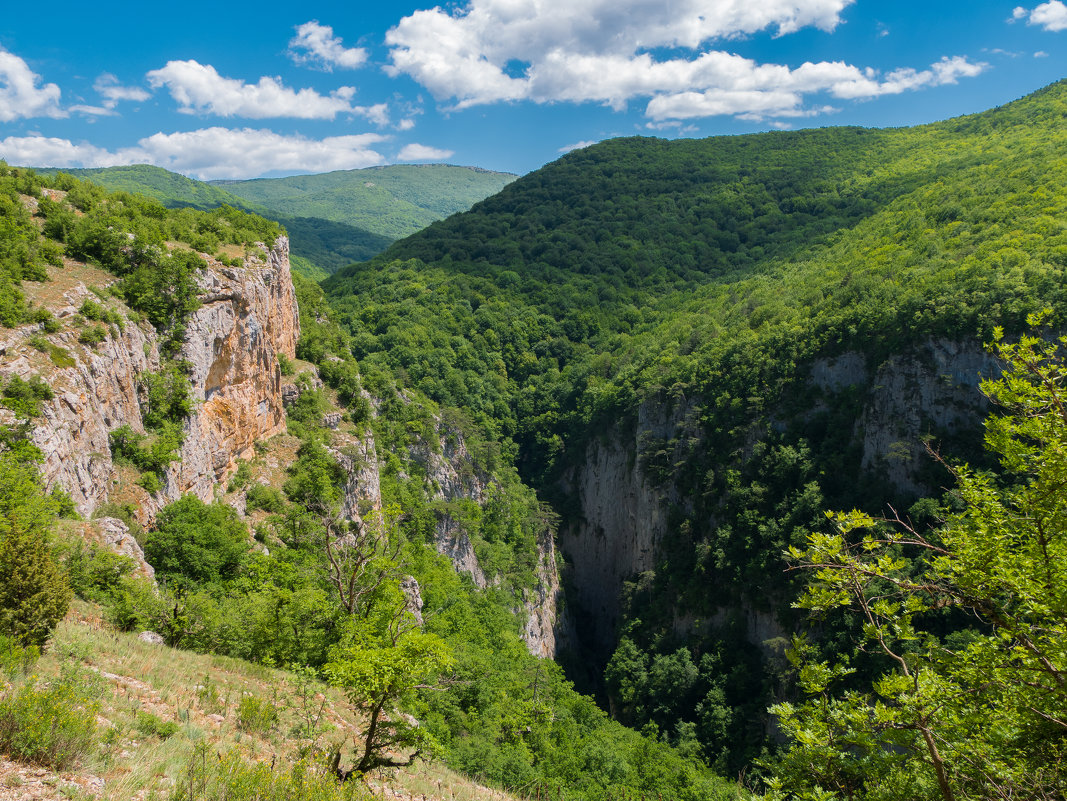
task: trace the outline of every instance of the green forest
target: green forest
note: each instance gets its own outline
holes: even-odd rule
[[[571,153],[453,216],[435,182],[420,196],[439,221],[333,274],[346,226],[320,206],[339,177],[274,184],[310,205],[275,206],[322,232],[322,258],[295,280],[302,330],[294,361],[279,354],[279,370],[297,389],[285,416],[293,458],[273,485],[251,480],[276,455],[262,442],[216,495],[243,494],[246,511],[187,495],[163,507],[146,529],[133,508],[105,508],[134,530],[157,581],[135,575],[133,563],[73,538],[74,504],[40,478],[41,453],[28,438],[53,390],[39,379],[11,378],[0,390],[0,591],[0,752],[36,764],[66,766],[107,745],[91,714],[60,716],[49,734],[27,723],[64,707],[90,711],[99,700],[75,655],[53,683],[32,672],[70,608],[95,609],[115,632],[157,631],[170,647],[279,669],[337,692],[364,722],[363,739],[306,751],[325,783],[308,798],[355,797],[358,777],[431,757],[491,788],[555,799],[872,799],[1062,798],[1067,777],[1067,534],[1061,500],[1067,465],[1064,320],[1067,248],[1067,81],[996,110],[908,129],[833,128],[697,140],[615,139]],[[235,256],[296,229],[211,200],[159,200],[0,164],[0,325],[33,328],[59,367],[45,334],[60,323],[31,300],[65,258],[107,270],[115,282],[78,310],[79,342],[90,348],[127,324],[154,327],[166,358],[140,389],[146,432],[111,431],[112,457],[157,493],[192,413],[186,366],[177,357],[207,258],[238,267]],[[571,544],[591,522],[577,480],[597,449],[617,445],[661,508],[664,532],[650,569],[627,576],[617,589],[617,620],[585,606]],[[879,377],[907,362],[946,393],[967,386],[975,398],[960,417],[915,412],[919,442],[894,442],[874,460],[865,456]],[[544,541],[561,545],[563,647],[556,662],[532,656],[522,638],[524,603],[538,590]],[[380,470],[382,508],[342,515],[344,488],[360,452],[336,446],[338,424],[350,442],[370,438]],[[488,581],[481,588],[434,547],[442,520],[459,522]],[[448,450],[463,481],[484,487],[479,500],[441,500],[429,467]],[[931,353],[984,351],[995,368],[968,384]],[[280,778],[271,794],[211,795],[175,787],[171,798],[284,798]],[[866,365],[859,376],[825,382],[815,377],[844,362]],[[223,187],[251,203],[267,203],[259,181]],[[414,204],[386,170],[366,180]],[[215,759],[252,788],[255,768]],[[901,393],[934,393],[915,378]],[[754,616],[775,636],[753,634]]]
[[[856,508],[880,517],[891,505],[926,526],[940,518],[951,474],[931,458],[915,467],[923,492],[900,491],[876,469],[861,470],[859,446],[851,432],[861,401],[859,386],[820,391],[808,380],[815,361],[858,352],[872,365],[936,340],[989,343],[997,326],[1018,336],[1031,313],[1052,308],[1047,327],[1061,328],[1066,259],[1064,130],[1067,85],[1060,83],[1003,108],[917,128],[888,130],[830,129],[689,141],[617,139],[575,152],[514,183],[472,209],[394,245],[374,261],[344,270],[323,284],[350,333],[362,370],[379,365],[440,403],[462,407],[512,455],[521,475],[567,519],[581,513],[567,479],[586,456],[588,443],[635,425],[643,408],[694,407],[690,419],[669,438],[645,437],[634,456],[667,497],[670,534],[661,546],[656,568],[628,583],[615,653],[581,654],[574,661],[601,667],[572,674],[632,726],[653,726],[679,747],[695,739],[702,757],[732,776],[769,748],[766,709],[775,698],[791,693],[791,665],[761,652],[729,621],[680,638],[673,624],[682,609],[701,616],[746,606],[775,616],[787,631],[797,626],[798,573],[786,571],[785,551],[825,527],[824,510]],[[923,422],[922,433],[945,458],[990,467],[975,417],[968,429]],[[813,646],[840,649],[849,627],[842,623]]]

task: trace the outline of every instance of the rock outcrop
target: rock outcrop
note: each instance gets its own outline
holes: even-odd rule
[[[299,334],[299,316],[289,266],[287,238],[281,237],[263,259],[252,257],[241,268],[213,267],[199,277],[201,307],[187,321],[185,340],[179,357],[191,365],[190,380],[198,407],[189,421],[181,461],[168,472],[164,494],[168,501],[190,491],[206,500],[211,497],[215,483],[223,480],[235,467],[237,458],[251,458],[254,444],[284,430],[285,420],[278,352],[293,359]]]
[[[293,357],[299,332],[299,317],[289,268],[288,241],[282,236],[271,250],[247,259],[241,268],[226,267],[214,261],[198,276],[202,305],[189,317],[180,358],[188,362],[195,410],[185,424],[186,434],[180,460],[167,469],[161,492],[150,495],[136,487],[139,521],[147,524],[161,506],[189,491],[208,501],[214,496],[214,487],[234,468],[236,459],[250,454],[255,442],[281,431],[285,425],[277,353]],[[159,337],[148,323],[128,323],[120,330],[112,325],[109,336],[95,346],[80,343],[76,327],[68,326],[44,338],[53,350],[52,359],[26,342],[33,335],[42,336],[33,325],[14,330],[0,348],[0,376],[43,376],[56,397],[44,403],[32,437],[44,456],[41,473],[48,487],[59,485],[69,493],[79,514],[87,517],[108,500],[119,478],[109,450],[109,432],[124,425],[143,433],[139,391],[141,375],[160,369]],[[84,280],[71,282],[61,270],[46,286],[52,297],[42,304],[62,321],[69,321],[91,293]],[[93,268],[71,264],[69,268],[105,285],[115,278]]]
[[[607,436],[589,442],[583,464],[570,475],[564,487],[580,504],[581,515],[560,528],[560,546],[568,563],[567,590],[577,607],[584,646],[604,655],[614,649],[623,581],[654,568],[658,545],[667,533],[666,502],[679,499],[672,487],[656,487],[646,474],[638,455],[650,438],[668,439],[689,428],[699,404],[693,399],[666,404],[649,400],[641,405],[635,422],[615,427]]]
[[[671,482],[653,482],[641,457],[650,441],[680,442],[700,435],[693,425],[700,399],[643,402],[634,421],[620,423],[588,444],[583,462],[567,478],[562,488],[577,501],[581,513],[561,528],[560,545],[568,565],[568,597],[573,603],[584,646],[605,660],[614,648],[623,582],[655,568],[659,546],[668,535],[666,513],[670,506],[686,509],[686,500]],[[860,391],[862,401],[850,431],[862,454],[857,469],[881,477],[904,498],[938,490],[921,484],[921,467],[929,463],[922,437],[927,434],[942,436],[977,428],[987,411],[987,401],[977,388],[981,379],[999,375],[998,363],[976,343],[931,340],[873,366],[857,351],[815,361],[797,386],[812,390],[812,414],[826,408],[841,391]],[[776,641],[787,635],[777,622],[739,600],[736,607],[704,621],[707,626],[723,622],[727,613],[744,614],[753,644]],[[691,628],[691,622],[679,618],[675,629],[680,636]],[[783,431],[790,425],[772,415],[772,426]]]

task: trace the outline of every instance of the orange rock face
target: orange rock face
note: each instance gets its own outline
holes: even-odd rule
[[[289,268],[287,239],[281,238],[263,260],[249,259],[242,268],[215,267],[201,277],[201,306],[189,319],[180,357],[191,364],[190,382],[199,407],[189,421],[182,459],[168,478],[168,496],[191,492],[208,500],[216,482],[224,480],[235,467],[237,458],[251,458],[254,443],[283,431],[285,424],[278,353],[293,359],[299,334],[299,316]]]
[[[299,315],[290,271],[287,239],[281,237],[271,249],[246,259],[243,267],[231,268],[212,261],[199,277],[201,305],[188,319],[180,358],[188,362],[195,410],[187,421],[181,461],[171,465],[163,479],[162,490],[152,495],[126,481],[122,497],[114,497],[120,474],[111,458],[108,434],[123,425],[144,433],[139,394],[142,374],[161,369],[157,334],[147,323],[128,323],[120,330],[112,326],[106,339],[92,348],[78,343],[78,327],[69,325],[81,303],[94,297],[89,286],[103,287],[115,278],[94,268],[72,262],[39,287],[35,301],[51,311],[64,325],[46,339],[70,364],[58,363],[30,345],[30,337],[41,337],[38,325],[24,326],[0,337],[0,378],[38,375],[51,386],[56,397],[44,403],[32,438],[43,454],[42,475],[48,487],[59,486],[69,493],[79,513],[88,517],[105,502],[134,503],[140,523],[149,524],[160,507],[190,491],[205,500],[213,499],[215,484],[226,479],[239,458],[251,455],[254,443],[282,431],[285,424],[277,353],[293,358],[299,334]],[[10,413],[0,409],[0,421],[9,421]]]

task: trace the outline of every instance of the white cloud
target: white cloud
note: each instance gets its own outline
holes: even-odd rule
[[[563,153],[568,153],[572,151],[585,148],[597,143],[600,140],[585,140],[564,146],[558,149],[558,152]]]
[[[32,71],[24,60],[10,52],[0,49],[0,122],[9,122],[20,118],[43,117],[57,118],[67,116],[59,104],[61,92],[58,86],[52,82],[39,87],[40,77]]]
[[[12,165],[50,167],[96,167],[113,166],[120,164],[133,163],[102,148],[86,144],[76,144],[64,139],[40,136],[10,137],[0,140],[0,158]]]
[[[120,101],[134,101],[138,102],[147,100],[151,95],[141,87],[126,87],[119,84],[117,77],[109,73],[102,73],[94,83],[94,88],[103,99],[103,106],[108,109],[114,109]]]
[[[1067,30],[1067,7],[1062,0],[1051,0],[1042,3],[1031,10],[1021,7],[1016,7],[1013,12],[1013,20],[1028,18],[1028,25],[1039,25],[1047,31],[1056,32]]]
[[[397,130],[402,131],[406,131],[410,130],[414,128],[416,124],[415,120],[411,118],[401,119],[397,124]]]
[[[415,143],[406,145],[402,148],[397,157],[398,161],[438,161],[449,158],[453,155],[455,151],[436,148]]]
[[[955,83],[959,77],[972,77],[983,71],[987,65],[971,63],[962,57],[944,58],[926,70],[900,69],[881,76],[874,69],[863,70],[843,62],[806,63],[793,70],[781,65],[758,65],[753,61],[730,55],[729,60],[716,67],[717,84],[703,91],[668,92],[655,96],[649,102],[645,113],[653,119],[685,119],[728,114],[754,120],[770,117],[803,117],[837,110],[830,106],[804,107],[804,94],[815,92],[826,92],[836,98],[848,100],[868,99],[927,87]]]
[[[296,64],[311,64],[330,72],[335,67],[354,69],[360,67],[367,61],[368,53],[365,48],[344,48],[340,37],[334,37],[332,27],[319,24],[313,20],[296,27],[297,34],[289,43],[289,55]]]
[[[621,111],[633,98],[648,97],[647,115],[656,120],[716,115],[807,116],[820,110],[805,108],[805,95],[823,91],[841,99],[870,97],[954,81],[958,77],[976,74],[984,67],[961,58],[945,59],[927,70],[903,69],[880,78],[877,73],[839,62],[806,63],[795,69],[775,64],[764,64],[719,50],[698,51],[709,40],[733,38],[768,29],[781,36],[809,26],[832,32],[851,0],[678,0],[666,5],[659,0],[543,0],[533,3],[510,0],[470,0],[467,6],[450,13],[440,7],[414,12],[386,34],[391,51],[391,74],[408,74],[430,90],[438,100],[453,100],[457,109],[504,101],[562,102],[599,102]],[[672,57],[657,59],[650,50],[672,47]]]
[[[1047,58],[1049,55],[1049,53],[1045,51],[1036,51],[1033,55],[1034,58]]]
[[[385,159],[371,147],[388,139],[378,134],[339,136],[316,140],[300,136],[283,136],[268,130],[213,128],[168,134],[158,133],[140,140],[136,146],[111,151],[88,144],[75,144],[68,140],[38,136],[12,137],[0,140],[0,157],[12,164],[55,167],[98,167],[142,163],[148,163],[206,180],[218,178],[251,178],[270,172],[319,172],[367,167],[384,163]]]
[[[1030,15],[1029,23],[1043,26],[1046,30],[1056,32],[1067,29],[1067,6],[1060,0],[1051,0],[1034,8]]]
[[[223,77],[210,65],[202,65],[194,60],[168,62],[163,68],[146,73],[152,88],[167,87],[172,97],[180,104],[179,111],[185,113],[209,113],[224,117],[237,116],[256,119],[286,117],[309,119],[334,119],[338,113],[354,114],[366,117],[379,124],[387,122],[386,106],[382,104],[366,107],[352,105],[351,101],[356,91],[354,87],[340,87],[325,97],[311,88],[296,90],[285,87],[278,78],[262,76],[257,84],[249,84],[237,79]]]
[[[460,107],[506,100],[531,99],[544,103],[557,99],[606,101],[618,105],[618,95],[600,85],[608,77],[596,71],[634,59],[640,52],[659,47],[697,48],[707,41],[744,35],[770,29],[781,36],[811,25],[831,32],[840,21],[840,13],[853,0],[762,0],[756,3],[739,0],[675,0],[667,5],[658,0],[543,0],[534,4],[509,0],[471,0],[467,6],[451,14],[440,8],[416,11],[387,33],[393,72],[408,74],[441,99],[454,98]],[[573,87],[565,99],[554,96],[562,83]],[[570,68],[574,69],[569,85],[563,74]],[[585,82],[574,87],[573,80]]]

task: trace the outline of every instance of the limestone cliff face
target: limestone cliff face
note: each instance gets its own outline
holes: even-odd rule
[[[60,486],[69,493],[79,513],[87,517],[108,498],[114,473],[108,437],[110,431],[125,424],[143,432],[138,396],[138,377],[145,372],[159,370],[159,356],[155,333],[147,326],[127,325],[123,333],[108,338],[94,349],[79,345],[75,331],[64,330],[47,338],[51,343],[65,352],[74,362],[73,366],[58,369],[49,361],[25,346],[26,331],[18,328],[7,346],[8,354],[17,353],[15,359],[0,364],[0,373],[27,378],[34,374],[42,375],[52,388],[56,398],[44,404],[32,438],[45,457],[40,471],[48,487]],[[67,291],[63,297],[72,304],[57,310],[62,318],[71,316],[80,303],[91,295],[83,283]]]
[[[560,544],[568,565],[568,594],[577,607],[578,625],[585,646],[606,658],[614,648],[623,582],[655,567],[658,545],[672,533],[667,530],[666,511],[671,504],[685,508],[687,502],[670,483],[653,483],[639,457],[650,440],[681,441],[698,435],[694,422],[700,399],[644,402],[635,421],[617,425],[589,444],[583,462],[568,477],[563,487],[577,502],[582,513],[561,528]],[[853,439],[863,447],[859,469],[884,478],[905,498],[938,489],[921,486],[919,470],[928,460],[922,440],[923,434],[946,435],[978,427],[988,408],[977,386],[982,378],[998,375],[997,362],[976,343],[932,340],[878,364],[870,364],[862,354],[854,352],[817,360],[798,384],[798,391],[813,393],[813,412],[834,402],[834,396],[851,387],[862,392],[862,404],[851,428]],[[775,641],[788,634],[774,621],[739,598],[737,606],[703,623],[713,625],[727,614],[744,614],[754,644]],[[680,636],[691,630],[693,623],[681,612],[675,628]]]
[[[437,438],[434,443],[421,442],[410,450],[410,457],[425,470],[427,494],[431,499],[441,501],[468,501],[481,506],[489,500],[493,479],[477,466],[461,433],[439,419],[435,422]],[[561,619],[562,595],[553,534],[547,527],[539,536],[535,587],[524,591],[516,611],[524,620],[522,636],[532,654],[546,658],[554,657],[557,650],[557,636],[568,629]],[[496,581],[496,577],[486,574],[479,562],[470,538],[461,521],[443,510],[437,513],[435,541],[438,552],[449,557],[458,572],[467,574],[478,588],[484,589]]]
[[[577,624],[585,645],[597,653],[610,653],[614,646],[615,631],[620,612],[619,596],[624,580],[654,568],[657,548],[667,531],[665,503],[677,495],[672,488],[654,487],[637,456],[649,437],[667,439],[687,428],[698,405],[693,399],[669,405],[649,400],[639,407],[637,420],[629,425],[619,425],[605,437],[593,440],[587,447],[584,463],[568,477],[565,487],[579,501],[581,516],[560,528],[560,546],[568,565],[568,590],[579,609]]]
[[[279,238],[273,249],[247,259],[240,269],[213,263],[198,277],[202,306],[190,316],[180,357],[191,364],[191,387],[197,406],[187,422],[181,461],[169,467],[161,491],[153,496],[134,486],[141,522],[148,523],[161,506],[189,491],[210,501],[216,482],[223,480],[237,458],[249,454],[255,441],[271,436],[285,427],[277,352],[293,358],[299,331],[299,318],[289,268],[287,239]],[[67,325],[44,339],[62,355],[59,362],[29,345],[28,338],[40,334],[33,325],[11,331],[0,347],[0,375],[42,376],[54,390],[55,398],[45,403],[32,439],[45,455],[41,473],[49,487],[59,485],[70,494],[80,515],[87,517],[110,498],[118,477],[108,443],[109,432],[123,425],[144,432],[138,393],[141,375],[161,367],[157,334],[147,323],[126,323],[121,331],[112,326],[109,337],[94,347],[79,343],[77,328]],[[40,301],[64,323],[73,317],[84,300],[92,297],[85,280],[103,287],[115,278],[92,268],[71,263],[42,288]]]
[[[423,475],[423,489],[428,500],[443,502],[468,502],[482,507],[489,499],[494,479],[477,466],[461,433],[438,418],[434,423],[432,439],[421,438],[400,455],[408,470],[417,465],[417,473]],[[524,591],[515,610],[523,620],[522,636],[532,654],[551,659],[557,650],[557,634],[567,630],[559,621],[562,595],[553,534],[547,528],[539,538],[535,587]],[[349,520],[358,520],[368,512],[382,509],[380,461],[373,434],[369,431],[358,437],[338,431],[333,436],[330,451],[343,468],[346,478],[342,493],[340,513]],[[480,590],[492,585],[499,579],[486,573],[479,561],[465,523],[447,511],[437,510],[433,543],[439,553],[449,558],[457,572],[466,574]],[[299,392],[295,386],[287,385],[281,391],[292,403]],[[373,410],[378,407],[373,398],[367,396]]]
[[[462,434],[447,427],[438,420],[436,425],[437,439],[434,443],[421,442],[410,450],[410,457],[425,470],[427,496],[436,501],[470,501],[480,506],[486,501],[490,478],[476,467]],[[462,524],[446,512],[437,512],[435,541],[438,552],[449,557],[458,571],[467,574],[476,586],[483,589],[490,584],[478,561],[468,535]]]
[[[283,237],[262,257],[251,257],[241,268],[215,267],[199,276],[201,306],[189,319],[180,357],[191,364],[190,380],[198,407],[189,421],[181,459],[167,475],[164,492],[168,501],[188,491],[209,500],[215,485],[233,469],[238,458],[251,458],[254,443],[285,430],[285,418],[277,353],[293,358],[299,334],[299,317],[289,266],[287,239]]]

